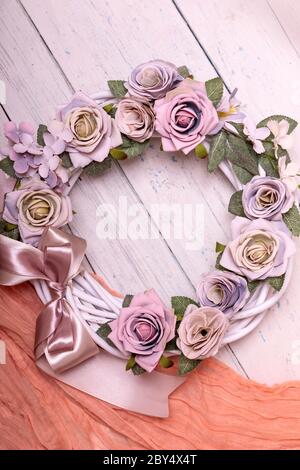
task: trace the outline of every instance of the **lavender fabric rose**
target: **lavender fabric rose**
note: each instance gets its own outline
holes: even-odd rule
[[[47,184],[39,180],[33,179],[21,186],[19,190],[13,191],[6,194],[3,216],[4,220],[10,223],[18,225],[22,240],[26,243],[36,246],[43,231],[46,226],[50,226],[58,228],[63,226],[72,220],[72,210],[70,198],[67,196],[62,196],[51,190]]]
[[[156,292],[153,289],[134,296],[129,307],[120,309],[120,314],[118,318],[109,323],[112,330],[108,337],[121,352],[127,355],[131,354],[135,354],[136,363],[150,373],[156,367],[165,348],[167,342],[174,338],[175,334],[176,317],[172,311],[166,308]]]
[[[250,280],[263,280],[270,277],[277,277],[283,275],[287,269],[289,259],[295,252],[295,245],[285,224],[280,221],[269,221],[262,219],[250,221],[245,218],[237,217],[232,221],[232,230],[233,240],[227,245],[221,258],[220,263],[224,268],[246,277]]]
[[[222,311],[229,318],[235,313],[244,307],[250,295],[247,285],[247,281],[243,278],[233,273],[220,271],[216,270],[202,275],[197,287],[197,296],[201,306],[215,307]]]
[[[139,65],[132,71],[132,72],[128,80],[125,85],[130,95],[142,98],[148,100],[156,100],[165,96],[167,92],[177,86],[183,78],[178,72],[176,67],[174,64],[161,60],[153,60]]]
[[[188,359],[195,360],[201,360],[217,354],[219,349],[222,344],[222,340],[228,326],[228,321],[225,315],[217,308],[205,307],[198,308],[197,306],[191,304],[187,308],[183,318],[178,329],[178,333],[177,346]]]
[[[276,178],[270,177],[255,176],[249,183],[247,183],[243,191],[242,202],[245,215],[250,219],[261,218],[271,220],[281,220],[281,214],[286,213],[293,206],[294,198],[287,186],[283,182]]]
[[[154,111],[150,103],[144,103],[135,98],[123,98],[118,104],[118,105],[115,117],[116,124],[121,132],[137,142],[143,142],[151,137],[154,131],[155,117]]]
[[[57,115],[57,120],[63,123],[65,127],[71,131],[73,136],[71,142],[67,143],[66,150],[69,152],[72,163],[75,168],[80,167],[84,167],[93,161],[101,162],[107,157],[111,148],[121,145],[122,139],[120,132],[117,127],[115,122],[97,103],[82,92],[79,92],[74,94],[70,102],[66,105],[59,108]]]
[[[154,108],[156,113],[156,129],[162,138],[162,146],[164,151],[182,151],[187,154],[203,141],[208,134],[213,131],[218,123],[218,117],[217,112],[212,103],[207,96],[204,83],[188,79],[186,79],[175,89],[167,93],[166,97],[155,102]]]

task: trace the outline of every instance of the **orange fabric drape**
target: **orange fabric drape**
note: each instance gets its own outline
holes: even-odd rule
[[[300,449],[300,382],[290,382],[272,387],[261,385],[241,377],[225,365],[214,359],[204,361],[199,368],[188,377],[186,383],[173,394],[170,400],[170,416],[166,419],[151,418],[121,410],[47,377],[34,365],[33,352],[35,319],[41,307],[34,290],[29,284],[8,288],[0,287],[0,339],[6,342],[7,354],[7,364],[0,366],[0,449],[230,449]]]

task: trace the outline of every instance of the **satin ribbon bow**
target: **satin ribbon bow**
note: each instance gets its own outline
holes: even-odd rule
[[[35,349],[36,360],[44,355],[52,369],[58,373],[62,372],[82,362],[98,353],[98,348],[91,338],[81,319],[77,317],[65,297],[65,293],[72,280],[80,271],[86,247],[86,243],[83,239],[54,228],[47,227],[43,233],[38,248],[0,235],[0,284],[8,286],[16,285],[29,280],[42,280],[46,281],[52,299],[45,306],[38,317],[36,326]]]

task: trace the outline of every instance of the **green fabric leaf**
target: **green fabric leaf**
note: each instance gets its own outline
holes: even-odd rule
[[[6,237],[11,238],[15,240],[20,240],[20,233],[18,227],[14,229],[4,233],[3,235],[8,236]]]
[[[133,295],[129,294],[131,295],[127,294],[124,298],[122,306],[124,308],[129,307],[131,302],[133,298]]]
[[[127,371],[133,368],[136,363],[135,359],[135,355],[133,353],[129,358],[126,364],[126,371]]]
[[[111,167],[112,161],[110,157],[108,157],[100,163],[95,161],[92,162],[83,169],[83,173],[89,176],[98,176]]]
[[[226,135],[225,133],[221,131],[221,132],[212,137],[211,142],[211,143],[208,155],[208,170],[209,172],[213,172],[219,165],[225,157]]]
[[[253,175],[251,173],[237,165],[233,164],[232,163],[232,167],[234,172],[241,183],[245,185],[246,184],[253,178]]]
[[[300,214],[298,209],[296,205],[294,204],[290,210],[286,213],[282,214],[283,220],[291,232],[294,236],[299,236],[300,234]]]
[[[256,280],[252,281],[250,281],[247,283],[248,287],[248,291],[249,289],[250,293],[253,293],[255,291],[262,281]]]
[[[199,304],[195,301],[194,300],[187,297],[181,296],[173,296],[171,299],[172,308],[174,309],[174,312],[177,318],[177,320],[182,320],[183,316],[188,305],[193,304],[199,307]]]
[[[243,131],[244,129],[244,125],[241,123],[233,122],[229,121],[228,124],[229,124],[233,127],[234,127],[237,132],[238,132],[239,136],[243,138],[244,139],[245,139],[245,135]]]
[[[182,354],[181,354],[179,358],[178,368],[179,370],[179,375],[183,376],[184,375],[190,372],[198,366],[201,361],[199,360],[193,360],[189,359]]]
[[[110,150],[110,153],[111,157],[117,160],[123,160],[127,158],[127,154],[124,151],[117,148],[114,148]]]
[[[20,233],[17,225],[9,223],[2,219],[0,219],[0,234],[9,238],[11,238],[15,240],[20,240]]]
[[[108,104],[104,106],[103,107],[103,108],[107,113],[108,114],[112,117],[114,118],[116,113],[117,108],[115,104],[111,103],[109,104]]]
[[[170,358],[163,355],[162,355],[159,361],[159,365],[164,368],[168,368],[172,367],[174,363]]]
[[[1,234],[5,231],[5,227],[6,223],[3,219],[0,219],[0,234]]]
[[[149,140],[146,141],[142,143],[133,141],[128,139],[130,143],[129,147],[127,142],[125,147],[121,146],[117,149],[123,150],[125,154],[126,154],[128,158],[133,158],[142,154],[149,145]]]
[[[195,154],[197,158],[202,159],[206,157],[208,153],[207,150],[204,145],[200,143],[200,144],[197,145],[195,149]]]
[[[141,367],[136,363],[135,363],[132,368],[132,373],[136,376],[146,373],[146,370]]]
[[[212,79],[205,82],[206,92],[209,99],[210,99],[216,108],[218,104],[219,104],[222,98],[223,94],[223,89],[224,87],[221,78],[217,77]]]
[[[99,336],[103,339],[111,346],[115,348],[115,346],[114,344],[108,337],[112,330],[109,324],[109,322],[102,324],[96,332],[98,336]]]
[[[1,170],[5,173],[11,177],[16,177],[15,171],[13,167],[13,163],[15,163],[8,158],[10,157],[6,157],[0,161],[0,170]]]
[[[280,291],[284,283],[285,278],[285,274],[282,274],[284,275],[278,277],[274,277],[268,278],[268,281],[271,286],[277,291]]]
[[[121,80],[110,80],[107,82],[111,92],[115,98],[122,98],[126,95],[127,91],[127,90],[124,84],[125,84],[125,81]]]
[[[67,169],[72,167],[73,166],[68,152],[66,151],[64,151],[60,156],[62,162],[62,166]]]
[[[215,249],[216,253],[223,253],[226,247],[227,246],[219,242],[216,242],[216,246]]]
[[[217,257],[216,259],[215,268],[218,270],[222,271],[226,271],[226,270],[220,263],[223,253],[224,252],[220,252]]]
[[[256,155],[243,139],[239,137],[232,134],[227,134],[226,143],[225,154],[227,159],[232,163],[246,170],[253,175],[258,175],[258,160]]]
[[[111,332],[112,331],[110,326],[109,323],[109,322],[102,324],[97,331],[97,333],[101,338],[106,339]]]
[[[268,121],[273,120],[280,122],[281,120],[285,120],[288,121],[289,125],[289,129],[288,132],[289,134],[297,127],[298,123],[293,119],[289,117],[282,115],[273,115],[260,121],[257,127],[266,127],[268,122]]]
[[[237,191],[232,195],[229,203],[228,210],[231,214],[236,215],[242,217],[246,217],[244,211],[243,207],[242,200],[243,191]]]
[[[187,66],[184,65],[179,67],[178,66],[177,70],[180,75],[184,78],[188,78],[191,77],[191,74]]]
[[[8,232],[13,230],[17,228],[18,226],[16,224],[12,224],[7,222],[6,224],[5,222],[5,231],[9,231]]]
[[[44,135],[45,132],[48,132],[47,126],[43,124],[40,124],[37,131],[37,143],[42,146],[45,146]]]
[[[278,166],[278,162],[270,157],[262,155],[259,160],[259,163],[261,166],[265,171],[267,175],[272,177],[279,178]]]
[[[176,342],[176,338],[174,338],[166,344],[165,350],[168,351],[173,351],[178,349],[177,346]]]

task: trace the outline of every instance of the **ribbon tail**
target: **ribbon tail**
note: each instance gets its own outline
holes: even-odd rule
[[[146,415],[164,418],[169,416],[168,396],[184,382],[184,378],[167,375],[157,372],[135,376],[129,372],[125,371],[124,365],[124,361],[103,351],[78,365],[76,368],[67,370],[61,373],[55,373],[44,357],[38,360],[37,364],[44,372],[62,382],[86,393],[92,396],[124,409]]]
[[[79,320],[67,301],[63,300],[61,306],[67,315],[68,323],[68,328],[62,329],[57,339],[53,333],[55,321],[51,322],[51,318],[55,318],[55,307],[57,307],[57,302],[50,303],[41,313],[39,318],[46,320],[44,314],[48,314],[47,321],[41,321],[37,323],[35,354],[37,361],[44,355],[52,369],[57,373],[62,372],[69,368],[72,368],[91,357],[98,354],[99,350],[83,323]],[[70,338],[72,341],[72,346],[70,349]],[[69,327],[71,330],[71,339],[70,337]]]

